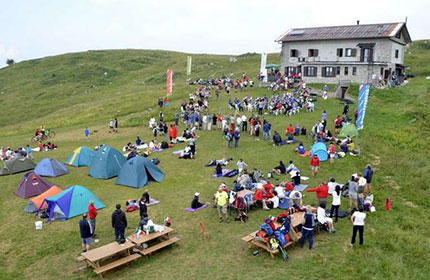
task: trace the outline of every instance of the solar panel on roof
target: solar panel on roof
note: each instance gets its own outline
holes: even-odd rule
[[[301,35],[305,33],[305,31],[303,30],[294,30],[292,31],[291,31],[289,35]]]

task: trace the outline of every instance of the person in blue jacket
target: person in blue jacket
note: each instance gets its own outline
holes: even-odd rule
[[[80,222],[79,223],[81,239],[82,239],[82,248],[83,252],[88,252],[86,251],[90,250],[91,242],[91,238],[93,234],[93,229],[92,231],[91,225],[87,219],[87,215],[88,214],[84,213]]]

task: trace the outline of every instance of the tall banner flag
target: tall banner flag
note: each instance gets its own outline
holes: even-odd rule
[[[267,82],[267,71],[266,67],[267,57],[267,53],[262,53],[261,56],[261,62],[260,71],[260,75],[264,77],[263,80],[265,82]]]
[[[361,84],[360,87],[359,92],[358,109],[357,107],[358,113],[356,125],[357,129],[360,130],[363,128],[363,124],[365,115],[366,108],[367,106],[370,88],[370,84]]]
[[[173,71],[169,69],[167,71],[166,88],[166,95],[169,96],[172,94],[172,79]]]
[[[191,56],[187,56],[187,66],[186,71],[187,69],[187,75],[190,75],[192,71],[192,58]]]

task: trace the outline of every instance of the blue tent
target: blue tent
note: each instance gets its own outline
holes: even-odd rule
[[[96,153],[89,148],[84,146],[85,147],[80,147],[74,150],[66,161],[65,164],[66,164],[77,167],[84,166],[89,166],[91,163]]]
[[[136,188],[140,188],[146,185],[151,181],[161,182],[164,177],[164,173],[153,163],[145,157],[136,156],[130,159],[123,165],[117,178],[115,183],[119,185],[123,185],[132,187]]]
[[[88,212],[89,201],[94,200],[94,206],[98,209],[104,208],[105,206],[91,191],[84,187],[79,185],[75,185],[66,189],[60,193],[51,197],[47,197],[41,205],[47,204],[48,206],[47,211],[49,216],[48,221],[52,219],[61,220],[66,220]],[[38,213],[38,215],[40,211],[40,207]]]
[[[35,173],[41,176],[50,177],[55,177],[63,175],[68,173],[68,169],[65,166],[55,159],[45,158],[40,161],[37,165],[34,170],[34,174]]]
[[[104,179],[109,179],[113,177],[118,176],[120,170],[122,166],[126,161],[126,158],[118,150],[106,145],[99,148],[94,157],[89,167],[89,175],[95,178]]]
[[[328,159],[328,157],[327,148],[325,144],[321,142],[317,142],[312,146],[310,152],[312,157],[316,153],[320,161],[327,161]]]

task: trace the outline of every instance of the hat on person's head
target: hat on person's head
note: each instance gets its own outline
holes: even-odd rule
[[[196,191],[195,196],[199,196],[200,194],[201,193],[197,192]]]

